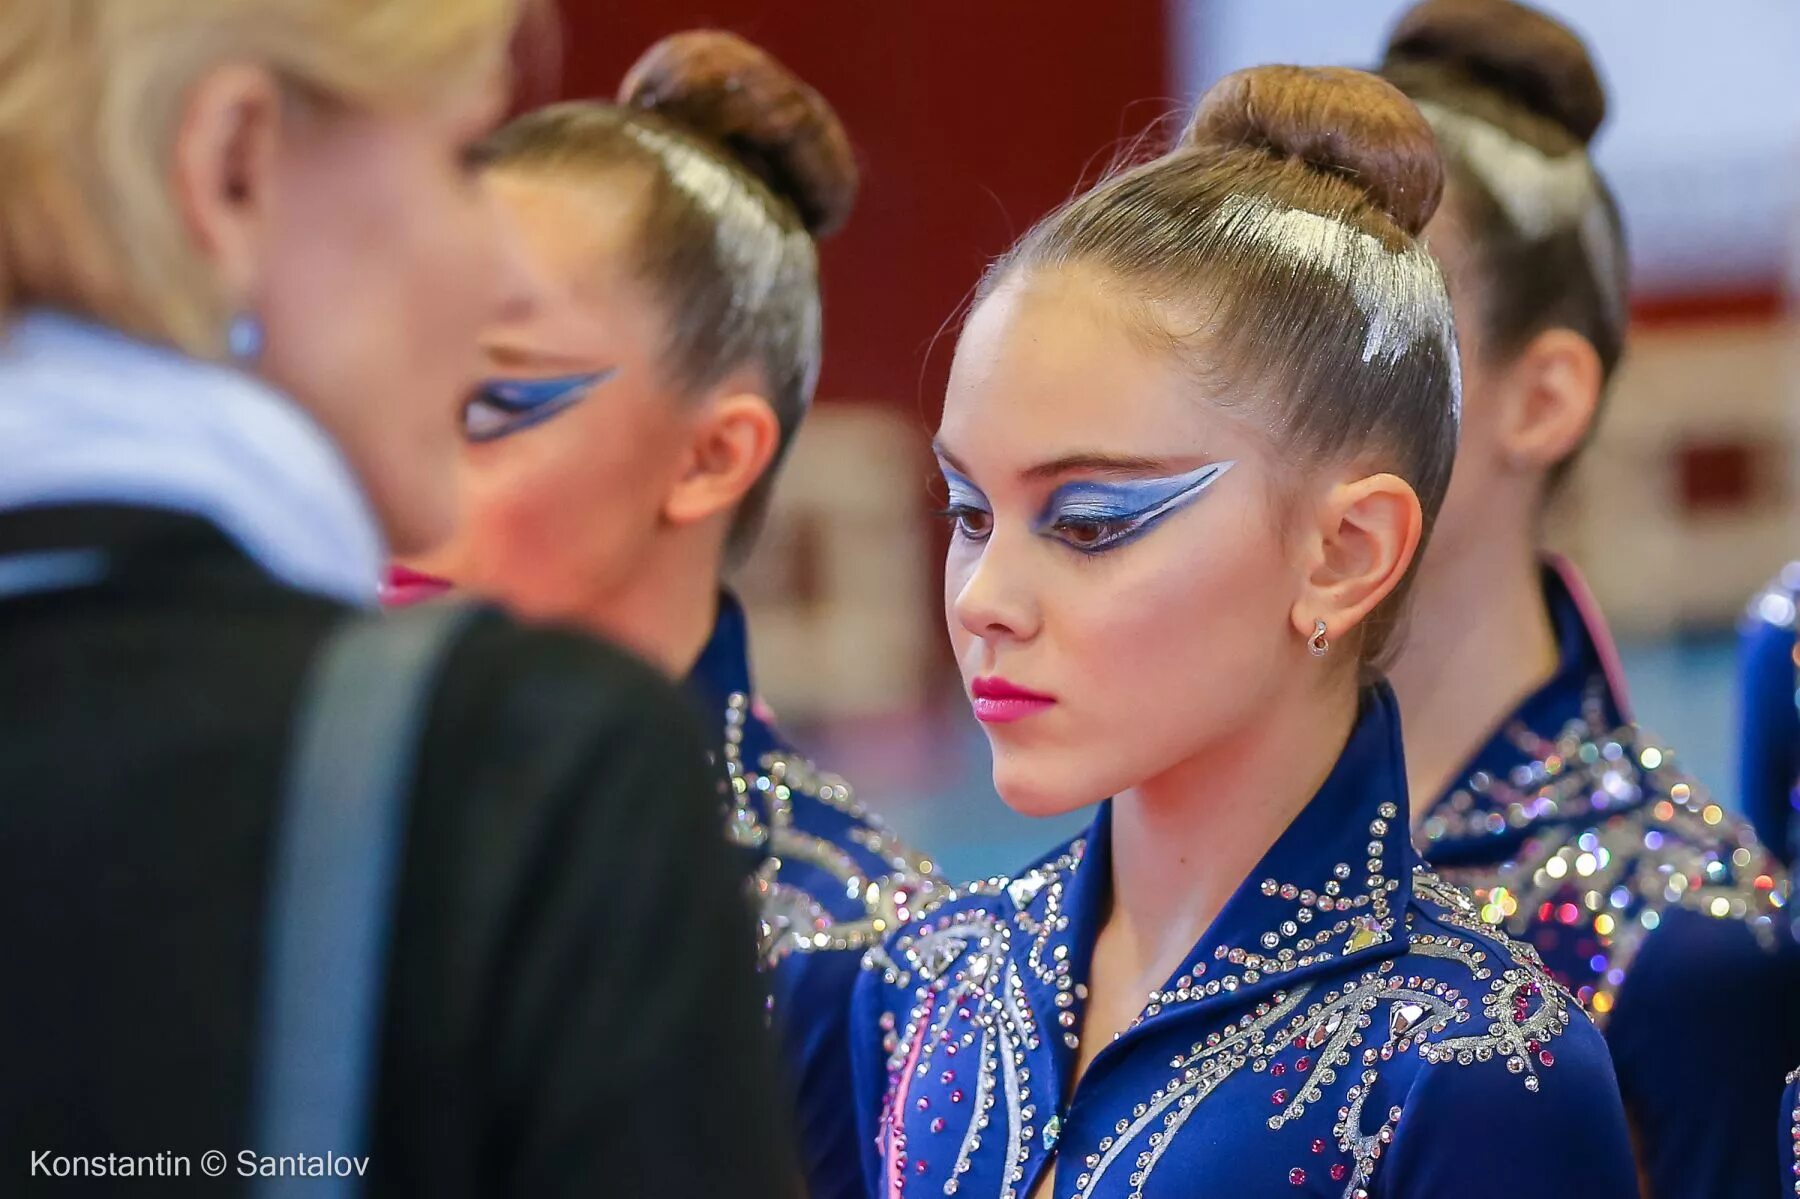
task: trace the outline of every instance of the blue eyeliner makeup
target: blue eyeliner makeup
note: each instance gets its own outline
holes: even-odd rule
[[[1050,495],[1034,527],[1034,532],[1055,538],[1081,553],[1096,554],[1118,547],[1147,533],[1165,518],[1189,506],[1236,463],[1228,460],[1209,464],[1177,476],[1117,481],[1079,481],[1063,484]]]
[[[567,410],[587,397],[594,387],[616,374],[616,367],[599,371],[540,379],[498,379],[486,382],[464,411],[465,436],[472,442],[493,441],[542,423]]]

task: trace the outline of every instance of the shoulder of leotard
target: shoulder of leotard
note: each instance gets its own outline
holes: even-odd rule
[[[1022,916],[1026,920],[1068,881],[1084,860],[1087,842],[1085,833],[1064,842],[1014,874],[987,877],[942,890],[910,920],[865,954],[864,970],[880,974],[889,985],[904,987],[928,982],[951,969],[971,948],[980,949],[984,938]]]
[[[1576,998],[1556,979],[1531,944],[1513,938],[1485,919],[1469,893],[1439,877],[1428,865],[1415,866],[1407,925],[1407,949],[1392,971],[1387,1007],[1391,1024],[1408,1019],[1407,990],[1422,977],[1438,982],[1437,995],[1456,994],[1457,1018],[1421,1021],[1416,1046],[1425,1064],[1468,1065],[1499,1058],[1534,1091],[1536,1074],[1556,1061],[1550,1043],[1569,1035],[1597,1042],[1598,1036]]]
[[[1747,922],[1762,940],[1774,931],[1791,896],[1791,881],[1781,862],[1761,842],[1751,825],[1716,799],[1707,787],[1683,768],[1675,752],[1657,735],[1637,725],[1625,725],[1589,742],[1598,752],[1576,755],[1566,768],[1574,775],[1562,785],[1567,791],[1612,797],[1606,809],[1592,808],[1576,819],[1544,822],[1533,827],[1534,854],[1546,863],[1559,859],[1565,877],[1664,878],[1664,886],[1637,889],[1633,915],[1683,908],[1727,922]]]

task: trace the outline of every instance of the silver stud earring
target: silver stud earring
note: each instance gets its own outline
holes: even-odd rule
[[[1314,632],[1307,644],[1313,656],[1322,658],[1329,652],[1330,644],[1327,635],[1327,624],[1322,620],[1316,620]]]
[[[240,364],[254,363],[261,355],[264,345],[264,330],[259,320],[252,314],[240,313],[231,320],[227,330],[227,348],[231,357]]]

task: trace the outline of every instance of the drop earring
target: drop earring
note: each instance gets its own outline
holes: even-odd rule
[[[1309,651],[1316,657],[1323,657],[1329,652],[1330,644],[1327,638],[1327,624],[1322,620],[1316,620],[1313,634],[1308,643]]]
[[[259,320],[253,315],[246,312],[234,316],[228,326],[226,337],[227,350],[233,360],[243,365],[254,363],[261,355],[264,345],[264,330]]]

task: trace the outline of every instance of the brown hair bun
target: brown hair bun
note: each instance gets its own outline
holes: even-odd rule
[[[1213,147],[1254,146],[1280,158],[1297,159],[1318,170],[1343,177],[1410,235],[1419,235],[1437,207],[1443,190],[1443,167],[1431,127],[1413,103],[1393,85],[1367,72],[1335,67],[1262,66],[1234,72],[1215,84],[1202,98],[1184,134],[1185,144]]]
[[[1606,116],[1606,94],[1587,47],[1573,30],[1542,12],[1508,0],[1423,0],[1402,17],[1388,38],[1383,70],[1404,65],[1430,66],[1450,72],[1467,83],[1499,94],[1505,99],[1560,126],[1582,145],[1589,143]]]
[[[656,113],[716,143],[795,208],[808,232],[818,238],[836,231],[848,218],[858,189],[858,172],[852,147],[840,120],[824,98],[765,51],[728,32],[704,30],[680,33],[661,40],[644,53],[626,75],[618,93],[619,104]]]

